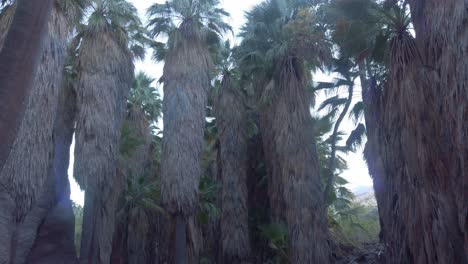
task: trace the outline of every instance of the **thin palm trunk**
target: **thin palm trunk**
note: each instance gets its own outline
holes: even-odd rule
[[[326,184],[325,188],[324,197],[325,202],[326,200],[326,205],[329,205],[330,201],[330,192],[334,187],[336,163],[337,141],[340,126],[350,107],[352,100],[354,84],[350,80],[350,84],[348,88],[348,96],[347,101],[335,124],[331,137],[331,152],[329,160],[329,168],[328,166],[329,173]]]
[[[42,54],[44,40],[47,36],[47,24],[52,6],[53,0],[37,1],[19,0],[14,17],[3,47],[0,52],[0,169],[1,172],[8,159],[16,141],[18,130],[22,122],[25,111],[26,102],[32,86],[35,74],[38,70],[38,64]],[[37,184],[29,185],[34,182],[20,182],[27,179],[18,178],[14,179],[5,179],[2,185],[12,189],[21,194],[20,196],[30,196],[34,199],[38,194],[34,190]],[[32,201],[22,201],[24,207],[30,208]],[[43,182],[44,177],[37,179],[40,186]]]
[[[98,34],[87,33],[81,43],[78,66],[79,78],[77,90],[77,99],[78,111],[77,116],[76,139],[74,173],[79,185],[86,190],[83,221],[83,231],[80,251],[80,263],[109,263],[112,249],[112,241],[117,203],[123,183],[122,174],[117,172],[121,129],[126,107],[126,101],[133,79],[133,65],[132,56],[128,49],[120,44],[110,32],[103,32]]]
[[[54,142],[53,132],[58,109],[59,93],[62,86],[63,72],[66,56],[68,31],[66,19],[62,11],[54,7],[51,15],[48,20],[48,34],[43,44],[44,48],[42,55],[42,60],[35,75],[31,91],[26,104],[26,110],[15,140],[13,147],[0,175],[2,186],[9,186],[9,189],[1,189],[2,195],[7,198],[2,199],[2,227],[0,242],[3,246],[0,252],[0,257],[14,263],[24,263],[29,251],[33,245],[37,230],[52,205],[53,196],[50,190],[55,188],[53,176]]]
[[[230,74],[226,74],[223,79],[221,88],[215,104],[215,113],[219,139],[219,161],[222,185],[221,218],[221,263],[244,263],[249,261],[251,249],[250,244],[248,219],[247,190],[247,141],[245,117],[245,111],[240,91],[235,91]]]
[[[271,100],[263,113],[263,133],[265,153],[269,174],[271,175],[269,185],[276,189],[270,192],[270,199],[282,202],[280,208],[275,208],[277,204],[272,203],[273,216],[287,223],[289,242],[289,263],[329,263],[329,251],[327,243],[328,236],[320,175],[314,137],[309,132],[314,130],[310,110],[310,99],[306,90],[306,74],[301,61],[292,57],[288,57],[283,61],[279,78],[274,81],[275,88]],[[271,197],[276,194],[280,197]]]
[[[164,135],[162,145],[162,152],[160,173],[161,177],[161,194],[162,202],[167,211],[173,216],[175,225],[173,229],[175,233],[172,236],[173,240],[170,244],[171,256],[180,258],[181,263],[187,259],[189,254],[196,256],[197,252],[188,253],[188,248],[197,249],[195,245],[185,245],[187,241],[195,242],[186,234],[191,232],[188,227],[190,219],[195,215],[198,209],[198,188],[201,175],[201,161],[203,145],[207,98],[207,92],[210,86],[210,72],[211,60],[206,46],[203,45],[195,32],[197,26],[189,23],[193,22],[184,22],[190,24],[183,25],[186,36],[180,43],[169,52],[165,61],[164,72],[162,79],[164,83],[163,115],[164,121]],[[190,260],[195,263],[198,260]]]

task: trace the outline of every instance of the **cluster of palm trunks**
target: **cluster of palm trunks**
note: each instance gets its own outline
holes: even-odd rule
[[[272,221],[286,223],[289,236],[289,259],[291,263],[333,263],[326,223],[326,208],[321,189],[314,139],[308,132],[312,130],[308,96],[304,88],[304,74],[297,72],[280,76],[275,82],[282,87],[262,112],[253,118],[263,133],[247,141],[245,123],[246,111],[228,75],[223,77],[222,91],[215,100],[214,111],[217,120],[218,146],[217,159],[210,165],[211,177],[222,183],[217,204],[221,209],[220,218],[199,229],[196,215],[202,151],[211,62],[206,47],[192,35],[182,36],[190,40],[172,50],[166,58],[163,80],[165,85],[164,110],[164,134],[160,170],[162,203],[169,216],[149,210],[127,207],[123,195],[129,175],[142,175],[152,167],[150,125],[140,109],[124,109],[133,78],[132,54],[109,34],[85,35],[80,46],[84,47],[78,55],[79,74],[77,83],[72,86],[65,82],[62,73],[67,57],[67,48],[72,29],[59,5],[54,4],[47,23],[47,34],[43,39],[43,49],[13,146],[0,173],[0,263],[198,263],[202,254],[217,263],[260,263],[265,250],[252,240],[248,216],[260,208],[270,207]],[[402,53],[392,52],[388,82],[377,84],[373,78],[361,75],[368,141],[365,150],[379,208],[386,263],[468,263],[468,115],[468,4],[463,0],[409,0],[416,38],[392,39],[391,48],[409,45]],[[73,134],[76,140],[74,172],[79,183],[86,191],[81,248],[78,255],[74,244],[74,222],[67,171]],[[120,129],[124,121],[137,132],[142,142],[125,163],[119,160]],[[0,48],[14,13],[11,6],[0,18]],[[260,164],[264,162],[272,183],[266,190],[256,184]]]

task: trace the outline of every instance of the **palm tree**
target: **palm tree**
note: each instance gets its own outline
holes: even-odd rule
[[[242,93],[238,87],[237,76],[233,73],[229,42],[227,42],[221,47],[220,56],[222,60],[219,62],[222,79],[218,89],[214,104],[214,109],[219,142],[218,157],[218,170],[222,182],[221,199],[221,217],[220,221],[221,243],[221,263],[241,263],[249,261],[250,253],[250,244],[248,218],[247,189],[247,150],[248,144],[245,109]]]
[[[468,131],[466,124],[467,112],[467,89],[468,85],[467,72],[468,67],[465,59],[468,51],[466,22],[468,18],[465,1],[452,1],[445,5],[433,0],[426,3],[418,0],[410,0],[409,4],[416,37],[416,43],[420,51],[424,65],[432,67],[432,73],[428,82],[418,83],[423,90],[428,89],[436,93],[434,98],[439,98],[439,104],[442,108],[441,117],[435,119],[442,123],[435,126],[440,130],[439,145],[443,147],[443,152],[428,152],[434,161],[445,158],[448,174],[440,174],[431,176],[427,174],[419,174],[426,176],[423,181],[429,186],[436,179],[437,184],[430,190],[436,190],[439,203],[435,203],[436,208],[445,208],[454,214],[441,220],[432,209],[431,222],[435,225],[445,226],[447,231],[436,232],[433,247],[451,244],[452,248],[442,248],[437,250],[437,255],[432,254],[431,260],[437,259],[443,262],[453,262],[468,263],[468,234],[466,217],[468,210],[466,202],[467,195],[466,190],[468,179],[468,148],[465,141]],[[442,16],[430,21],[429,16],[436,13]],[[410,239],[415,239],[417,235],[413,234]],[[444,139],[450,138],[449,143]],[[465,6],[465,12],[461,8]],[[440,40],[444,39],[444,45]],[[443,156],[449,154],[448,158]]]
[[[153,37],[164,36],[168,38],[166,44],[156,43],[156,59],[165,59],[163,76],[160,81],[164,83],[163,117],[164,125],[164,131],[161,164],[161,188],[162,202],[167,211],[173,216],[175,225],[174,240],[171,244],[171,253],[174,258],[174,263],[184,263],[188,261],[188,251],[186,241],[192,241],[193,238],[186,239],[187,235],[187,221],[196,213],[198,206],[198,187],[201,174],[201,160],[207,100],[207,93],[210,87],[212,61],[209,51],[209,43],[217,42],[221,33],[231,28],[221,20],[228,13],[217,7],[219,0],[206,0],[192,1],[175,0],[151,6],[148,11],[150,18],[149,26]],[[197,252],[192,252],[193,262],[195,262]]]
[[[151,257],[157,249],[152,247],[152,241],[162,239],[153,233],[151,229],[163,229],[158,225],[163,217],[159,205],[159,192],[152,162],[154,157],[155,148],[153,140],[154,134],[151,124],[157,122],[161,114],[161,100],[157,89],[151,85],[155,81],[144,73],[140,72],[136,74],[127,104],[127,114],[123,128],[120,150],[119,170],[125,175],[127,186],[120,199],[117,216],[117,223],[115,228],[111,263],[155,263]]]
[[[53,173],[50,173],[43,190],[41,201],[36,207],[44,207],[48,209],[47,214],[43,219],[38,219],[41,223],[37,231],[37,235],[32,248],[28,255],[26,263],[36,263],[40,264],[57,263],[77,263],[77,256],[75,244],[75,218],[72,202],[70,199],[70,187],[67,170],[68,172],[70,157],[70,148],[72,141],[74,130],[75,122],[76,100],[74,90],[67,80],[60,90],[58,111],[53,132],[54,136],[54,154]]]
[[[67,53],[67,43],[73,24],[80,12],[80,8],[65,1],[59,1],[54,3],[48,22],[47,36],[40,45],[44,47],[38,70],[34,75],[34,81],[26,105],[26,110],[10,154],[0,175],[4,182],[3,186],[11,186],[8,190],[0,190],[4,196],[10,198],[1,200],[11,205],[2,204],[2,212],[9,216],[1,219],[9,219],[7,223],[2,224],[2,240],[3,244],[1,258],[17,263],[23,263],[33,247],[39,226],[43,223],[50,209],[58,203],[61,195],[54,195],[66,191],[68,180],[64,174],[55,178],[53,169],[54,163],[54,130],[63,80],[63,68],[65,64]],[[13,186],[6,182],[17,182]],[[75,256],[69,256],[71,261]],[[13,193],[9,190],[18,190]],[[9,8],[14,8],[15,3]]]
[[[334,186],[334,182],[337,159],[337,149],[341,146],[337,146],[339,142],[340,126],[350,109],[353,100],[354,82],[358,75],[352,71],[354,64],[349,58],[340,58],[338,59],[333,59],[332,65],[331,67],[333,72],[339,74],[339,77],[333,82],[321,82],[316,88],[316,90],[325,89],[331,89],[336,90],[343,86],[347,87],[347,98],[342,98],[338,95],[328,98],[323,102],[321,104],[318,110],[321,110],[328,107],[330,111],[329,115],[333,115],[339,111],[338,107],[343,107],[336,120],[333,126],[333,130],[330,139],[331,150],[328,165],[328,169],[324,194],[324,200],[328,206],[330,203],[331,193]],[[348,140],[347,145],[350,146],[352,141]],[[350,133],[353,135],[352,140],[355,136],[356,132]],[[361,137],[357,137],[357,140],[361,140]],[[353,110],[358,108],[355,106]],[[348,150],[345,146],[344,150]]]
[[[126,102],[133,81],[134,73],[133,58],[142,54],[131,51],[142,51],[134,44],[132,36],[139,31],[144,32],[141,28],[141,23],[137,17],[135,7],[131,4],[124,0],[96,0],[91,2],[91,11],[87,23],[80,32],[81,39],[77,68],[78,73],[77,96],[77,115],[74,175],[81,187],[86,190],[80,258],[80,263],[109,263],[110,259],[117,201],[124,184],[123,174],[116,172],[119,150],[121,129],[125,114]]]
[[[320,60],[328,55],[329,51],[323,32],[317,25],[312,8],[299,1],[278,1],[272,0],[259,5],[247,14],[248,21],[242,32],[243,41],[238,51],[242,59],[240,68],[247,71],[247,76],[253,76],[257,80],[264,80],[260,86],[262,95],[261,116],[261,124],[267,167],[270,175],[269,192],[273,218],[277,222],[286,222],[289,241],[289,262],[294,263],[325,263],[329,262],[328,238],[322,188],[314,137],[309,132],[314,130],[310,113],[311,93],[306,90],[310,81],[309,66],[320,66]]]
[[[1,140],[0,149],[0,170],[2,170],[6,163],[16,138],[16,133],[22,121],[25,110],[24,105],[32,84],[42,52],[42,43],[46,36],[47,23],[52,7],[53,0],[48,0],[41,2],[21,1],[18,5],[11,26],[0,54],[0,83],[2,87],[0,99],[1,111],[1,117],[0,136]],[[7,184],[6,182],[1,185],[10,187],[17,187],[22,184],[26,195],[32,194],[33,200],[36,194],[27,183],[19,183],[14,181]],[[30,202],[25,201],[25,209],[30,207]],[[19,191],[21,188],[13,188]]]
[[[462,215],[466,215],[466,206],[461,206],[459,202],[466,199],[461,182],[466,182],[466,167],[462,161],[466,156],[459,136],[467,133],[461,126],[466,104],[466,97],[453,96],[466,81],[463,76],[455,73],[460,69],[466,69],[466,63],[457,59],[466,56],[466,41],[459,41],[456,36],[466,35],[466,28],[461,26],[466,15],[457,5],[462,1],[454,1],[440,9],[440,3],[433,1],[423,3],[419,1],[409,1],[409,7],[396,1],[386,1],[390,4],[382,6],[380,13],[385,21],[378,26],[389,38],[386,47],[388,58],[385,62],[387,70],[387,78],[381,79],[371,70],[366,72],[370,78],[367,92],[363,97],[366,110],[367,143],[365,153],[370,173],[373,177],[375,191],[378,203],[382,229],[381,236],[386,245],[386,262],[397,263],[467,263],[466,223]],[[427,18],[435,12],[439,15],[436,21]],[[414,25],[415,37],[409,32],[410,24]]]

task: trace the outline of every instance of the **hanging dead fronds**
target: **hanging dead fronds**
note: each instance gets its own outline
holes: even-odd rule
[[[248,207],[247,202],[247,139],[247,125],[245,121],[245,108],[240,91],[235,87],[230,73],[225,73],[214,105],[219,142],[218,159],[219,171],[222,183],[221,197],[221,218],[220,222],[222,261],[225,263],[240,263],[249,261],[251,251],[250,247]]]

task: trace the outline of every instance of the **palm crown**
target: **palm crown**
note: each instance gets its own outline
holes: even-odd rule
[[[143,72],[140,72],[136,74],[132,89],[131,88],[129,99],[129,105],[133,107],[139,107],[144,113],[146,117],[149,122],[157,122],[161,115],[162,103],[158,90],[151,85],[155,80]]]
[[[329,45],[326,41],[324,31],[318,24],[314,10],[303,3],[303,1],[292,1],[270,0],[256,6],[252,11],[248,12],[246,16],[248,21],[242,29],[240,36],[244,39],[236,51],[236,55],[240,61],[244,71],[249,73],[263,74],[265,79],[269,79],[277,70],[276,66],[281,65],[281,61],[287,57],[293,57],[305,61],[310,65],[319,66],[321,60],[329,56]]]
[[[153,4],[148,10],[148,14],[150,18],[148,25],[150,29],[150,36],[156,38],[160,36],[168,38],[167,43],[159,42],[154,43],[155,54],[154,58],[158,61],[164,60],[167,49],[172,48],[180,44],[182,39],[192,38],[196,38],[201,40],[209,47],[220,42],[219,41],[222,33],[232,30],[230,26],[222,20],[230,15],[221,8],[218,8],[219,0],[174,0],[167,1],[163,4]]]
[[[119,44],[130,49],[135,57],[142,59],[144,56],[144,46],[151,43],[150,39],[146,36],[146,32],[137,14],[136,8],[130,3],[125,0],[92,0],[89,7],[91,13],[88,18],[87,25],[80,27],[80,33],[85,34],[97,34],[105,32],[111,32]]]

